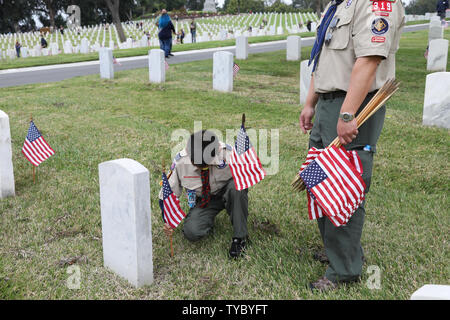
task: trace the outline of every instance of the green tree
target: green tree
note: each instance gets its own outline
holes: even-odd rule
[[[405,10],[407,14],[413,14],[422,15],[428,12],[436,12],[436,8],[437,0],[412,0],[409,4],[409,5],[405,7]]]
[[[36,0],[9,0],[7,1],[0,2],[0,33],[16,32],[33,30],[37,27],[33,18],[33,10],[36,6]]]

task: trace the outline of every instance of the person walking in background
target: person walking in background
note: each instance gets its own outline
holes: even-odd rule
[[[308,19],[306,26],[309,32],[311,32],[311,23],[313,23],[309,20]]]
[[[196,43],[196,24],[193,18],[190,25],[190,30],[192,38],[192,43]]]
[[[160,47],[165,53],[165,57],[174,56],[171,54],[172,40],[172,33],[176,34],[175,29],[170,17],[167,13],[166,9],[161,10],[161,15],[157,23],[159,29],[158,36],[160,43]]]
[[[437,13],[441,20],[441,22],[445,23],[446,10],[449,8],[449,1],[447,0],[438,0],[436,7],[436,9]]]
[[[20,50],[21,46],[19,42],[17,40],[15,46],[17,58],[20,58]]]
[[[183,29],[181,29],[180,32],[180,40],[181,44],[185,43],[182,41],[184,41],[185,33]]]
[[[46,40],[45,39],[43,35],[41,38],[41,47],[43,48],[47,48],[47,44],[48,45]]]

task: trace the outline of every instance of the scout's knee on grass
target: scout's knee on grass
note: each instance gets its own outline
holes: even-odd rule
[[[194,219],[193,218],[185,220],[183,228],[183,233],[186,239],[192,242],[198,241],[208,235],[212,232],[213,226],[200,220],[201,219]]]

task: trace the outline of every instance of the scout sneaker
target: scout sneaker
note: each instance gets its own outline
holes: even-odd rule
[[[244,250],[245,250],[246,244],[246,239],[234,238],[233,237],[231,247],[229,253],[230,257],[233,258],[239,258]]]

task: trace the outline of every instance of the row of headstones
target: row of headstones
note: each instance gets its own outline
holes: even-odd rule
[[[213,89],[222,92],[232,92],[233,88],[233,75],[234,57],[233,53],[225,51],[219,51],[214,53],[213,58]],[[153,49],[149,51],[149,79],[150,83],[161,83],[165,82],[166,64],[164,51],[159,49]],[[106,79],[114,79],[113,57],[111,48],[101,48],[99,52],[100,72],[100,77]],[[286,60],[291,61],[299,61],[301,58],[301,36],[287,36],[286,55]],[[248,37],[244,36],[240,36],[236,38],[236,59],[245,61],[248,57],[249,48]]]

